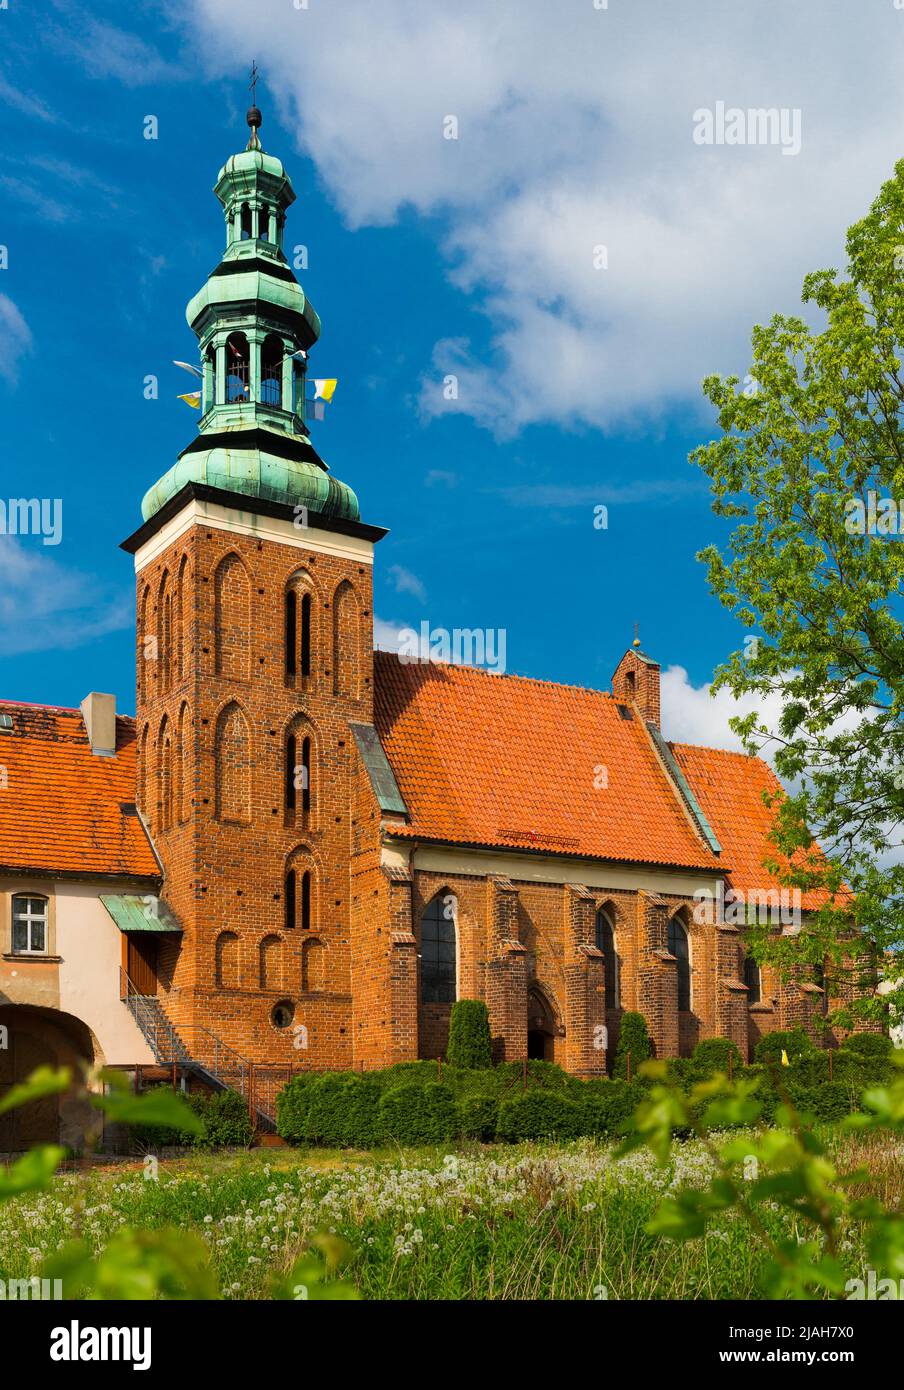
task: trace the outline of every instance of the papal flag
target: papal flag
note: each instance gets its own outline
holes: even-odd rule
[[[315,399],[321,399],[327,402],[331,401],[338,383],[338,379],[313,379],[313,383],[315,388]]]
[[[200,409],[201,399],[201,390],[193,392],[178,395],[178,398],[184,401],[190,406],[195,409]]]
[[[781,1065],[786,1066],[786,1067],[790,1065],[786,1050],[783,1049],[781,1055]]]

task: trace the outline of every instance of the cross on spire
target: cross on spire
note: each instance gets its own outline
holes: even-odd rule
[[[259,73],[256,65],[256,61],[253,60],[251,65],[249,89],[251,94],[251,102],[252,106],[256,105],[256,87],[259,77]]]
[[[634,648],[640,648],[639,629],[639,623],[635,621],[634,626],[634,639],[633,644]]]

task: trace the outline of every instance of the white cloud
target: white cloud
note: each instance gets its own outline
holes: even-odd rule
[[[0,379],[5,379],[9,385],[15,385],[18,379],[18,370],[21,357],[31,350],[32,342],[32,334],[23,316],[11,299],[0,292]]]
[[[384,620],[375,615],[374,620],[374,647],[379,650],[398,653],[401,643],[400,634],[407,629],[405,624]]]
[[[392,581],[397,593],[410,593],[422,601],[426,601],[427,596],[425,587],[422,581],[410,571],[397,563],[388,568],[388,576]]]
[[[134,623],[134,604],[132,594],[110,594],[103,592],[94,577],[65,568],[56,560],[9,537],[0,539],[0,649],[6,658],[21,653],[49,650],[68,650],[85,645],[110,633],[127,629]]]
[[[729,720],[733,717],[744,716],[755,710],[768,729],[776,729],[781,712],[781,700],[777,695],[764,697],[749,695],[737,699],[726,689],[722,688],[713,695],[710,682],[695,688],[682,666],[671,666],[662,674],[660,690],[661,702],[661,719],[663,734],[669,741],[741,752],[745,751],[739,738],[730,727]],[[768,748],[761,755],[769,759]]]
[[[234,76],[237,52],[254,52],[265,75],[264,110],[271,91],[351,225],[389,224],[404,210],[443,218],[448,275],[487,313],[490,353],[478,357],[463,338],[440,333],[421,404],[428,414],[460,410],[504,435],[539,420],[606,427],[649,417],[679,401],[702,410],[698,381],[709,370],[747,369],[750,324],[796,306],[805,271],[841,261],[844,228],[864,211],[899,154],[904,107],[898,52],[904,18],[892,5],[852,6],[843,0],[804,0],[792,7],[759,0],[733,6],[714,0],[678,7],[667,0],[597,9],[587,0],[458,0],[454,6],[425,5],[422,0],[344,0],[299,10],[284,0],[191,0],[188,18],[198,55],[212,73]],[[789,158],[777,147],[695,145],[693,113],[718,101],[742,107],[789,107],[801,110],[802,151]],[[445,401],[439,384],[447,370],[460,376],[458,400]],[[442,138],[447,115],[459,119],[459,140]],[[594,247],[607,248],[608,270],[594,269]]]

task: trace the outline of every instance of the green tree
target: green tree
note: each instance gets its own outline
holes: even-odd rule
[[[487,1007],[481,1000],[459,1000],[454,1003],[451,1012],[447,1059],[449,1066],[482,1069],[492,1066],[490,1025]]]
[[[775,796],[774,867],[791,888],[826,890],[826,905],[799,935],[757,933],[752,952],[789,969],[806,961],[825,966],[830,995],[842,995],[844,983],[868,987],[871,969],[904,941],[904,865],[896,861],[904,812],[904,638],[901,601],[904,570],[904,376],[900,367],[904,329],[904,164],[901,160],[865,218],[847,232],[847,273],[823,269],[805,277],[802,296],[812,321],[780,315],[753,330],[751,372],[743,385],[737,377],[707,377],[703,390],[717,411],[721,435],[690,456],[710,477],[714,512],[736,524],[723,551],[713,544],[702,552],[711,589],[748,631],[742,648],[718,671],[714,687],[777,701],[780,713],[773,728],[757,711],[732,722],[751,752],[771,745],[777,772],[792,788],[787,796]],[[885,1012],[872,994],[836,1014],[841,1023]],[[861,935],[852,958],[850,923]],[[888,996],[899,1009],[904,990]]]

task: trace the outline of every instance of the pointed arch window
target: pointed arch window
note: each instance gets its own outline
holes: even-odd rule
[[[752,957],[745,957],[744,964],[744,982],[747,987],[747,994],[748,1004],[753,1004],[761,1002],[761,978],[760,967]]]
[[[312,598],[310,593],[306,593],[302,596],[301,607],[301,648],[300,655],[301,673],[303,677],[309,677],[311,670],[311,630]]]
[[[668,928],[668,952],[677,959],[677,1006],[679,1011],[689,1011],[691,1007],[691,981],[689,943],[687,931],[681,920],[676,916],[670,920]]]
[[[301,929],[307,931],[311,929],[312,896],[312,879],[310,871],[306,871],[302,874],[301,885]]]
[[[293,868],[286,873],[284,887],[284,912],[286,929],[291,930],[296,927],[296,893],[297,883],[296,872]]]
[[[456,927],[450,894],[440,892],[427,906],[421,919],[420,928],[421,1003],[453,1003],[456,998]]]
[[[297,670],[297,659],[296,655],[297,645],[298,606],[297,595],[295,589],[289,589],[285,595],[285,672],[287,677],[291,679],[295,677]]]
[[[610,916],[605,909],[600,909],[596,916],[596,948],[601,951],[604,959],[605,997],[605,1008],[614,1009],[619,1008],[620,988],[620,963],[616,950],[614,927]]]

